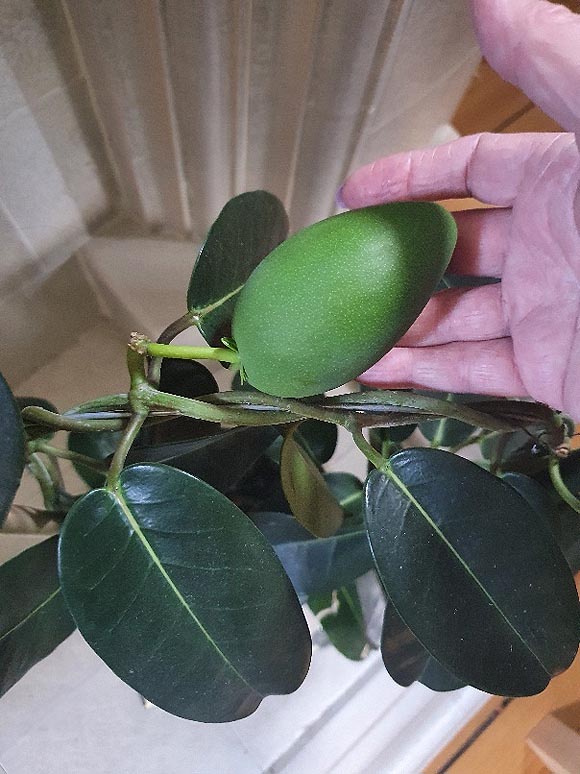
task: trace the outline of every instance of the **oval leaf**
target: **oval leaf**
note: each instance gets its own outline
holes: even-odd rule
[[[257,513],[252,515],[252,519],[274,548],[297,593],[302,597],[309,595],[328,593],[351,582],[373,568],[373,562],[365,529],[342,531],[335,535],[327,538],[314,538],[291,515],[280,513]]]
[[[553,533],[557,531],[557,511],[548,491],[538,482],[531,478],[520,473],[509,472],[503,476],[503,480],[515,489],[524,499],[538,514]]]
[[[377,568],[389,597],[418,640],[446,668],[463,681],[488,692],[503,695],[530,695],[544,689],[552,676],[568,667],[577,652],[580,627],[578,598],[570,570],[545,523],[510,486],[469,461],[450,453],[431,449],[411,449],[392,456],[388,475],[375,471],[366,482],[365,503],[367,526]]]
[[[8,385],[0,373],[0,524],[3,522],[13,500],[20,482],[24,468],[25,460],[24,456],[25,448],[24,429],[17,404]]]
[[[308,597],[308,604],[312,611],[318,618],[329,640],[340,653],[350,660],[360,661],[368,654],[369,646],[366,634],[366,627],[362,608],[357,589],[355,584],[350,584],[331,593]]]
[[[465,685],[455,677],[432,657],[417,639],[398,614],[393,604],[388,601],[384,613],[381,640],[381,651],[384,665],[391,677],[400,685],[406,687],[417,680],[433,690],[441,692],[457,689]]]
[[[283,490],[295,518],[312,534],[319,537],[327,537],[334,534],[343,522],[343,511],[326,484],[320,471],[309,455],[294,438],[295,428],[287,431],[280,453],[280,472]]]
[[[213,346],[219,346],[222,337],[229,337],[231,333],[230,325],[237,294],[253,270],[288,234],[288,218],[283,205],[275,196],[265,191],[253,191],[236,196],[227,203],[212,226],[194,267],[187,294],[188,312],[201,318],[199,327],[207,342]]]
[[[311,646],[307,626],[294,591],[268,542],[240,510],[209,485],[181,471],[158,465],[126,467],[114,492],[102,489],[89,493],[70,511],[61,536],[59,562],[61,579],[67,604],[84,638],[117,675],[154,704],[178,716],[206,722],[224,722],[252,714],[266,695],[292,692],[301,684],[308,668]]]
[[[48,655],[67,637],[71,634],[75,627],[62,595],[57,570],[58,535],[37,544],[0,566],[0,696],[4,694],[33,666]]]

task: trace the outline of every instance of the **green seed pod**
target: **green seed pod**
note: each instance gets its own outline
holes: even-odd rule
[[[344,213],[317,223],[299,232],[273,250],[254,270],[240,293],[234,313],[232,330],[247,378],[254,387],[269,394],[286,397],[306,397],[333,389],[358,376],[392,348],[419,315],[445,271],[455,245],[457,233],[454,218],[438,204],[427,202],[407,202],[376,206]]]

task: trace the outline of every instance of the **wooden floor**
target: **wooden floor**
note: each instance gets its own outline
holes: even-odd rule
[[[562,719],[574,728],[580,728],[580,705],[571,706],[580,701],[580,654],[572,668],[552,682],[546,691],[535,697],[515,699],[508,702],[500,697],[491,698],[483,709],[450,743],[425,770],[424,774],[516,774],[544,774],[548,771],[525,745],[526,736],[544,716],[557,709],[566,716]],[[483,60],[452,120],[455,127],[462,136],[483,131],[502,132],[543,132],[562,131],[560,126],[531,103],[523,93],[500,78]],[[570,0],[567,5],[577,10],[580,3]],[[449,209],[463,208],[465,203],[456,202]],[[471,199],[468,206],[478,206]],[[580,760],[577,769],[580,774]]]

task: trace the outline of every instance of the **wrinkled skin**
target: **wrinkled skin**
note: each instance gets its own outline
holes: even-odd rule
[[[497,208],[455,212],[460,237],[449,269],[450,273],[501,277],[500,284],[465,290],[453,289],[437,294],[396,348],[359,378],[362,382],[378,387],[409,387],[535,398],[580,419],[580,152],[580,16],[543,0],[471,0],[474,23],[484,56],[503,77],[521,88],[532,100],[570,132],[558,134],[488,134],[466,137],[434,149],[412,151],[382,159],[354,172],[341,189],[342,202],[352,208],[396,200],[474,197]]]

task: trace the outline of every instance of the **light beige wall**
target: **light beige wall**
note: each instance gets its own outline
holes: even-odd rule
[[[0,367],[12,382],[25,378],[92,325],[105,308],[71,256],[97,236],[103,223],[111,235],[111,216],[122,216],[121,242],[131,221],[142,238],[164,235],[188,245],[192,254],[229,196],[262,186],[286,201],[293,230],[333,213],[335,190],[348,170],[379,155],[446,138],[445,126],[479,57],[464,0],[163,0],[1,0],[0,35]],[[157,274],[151,281],[158,288],[179,264],[158,243]],[[106,261],[96,273],[110,288],[125,257],[120,244],[108,275]]]

